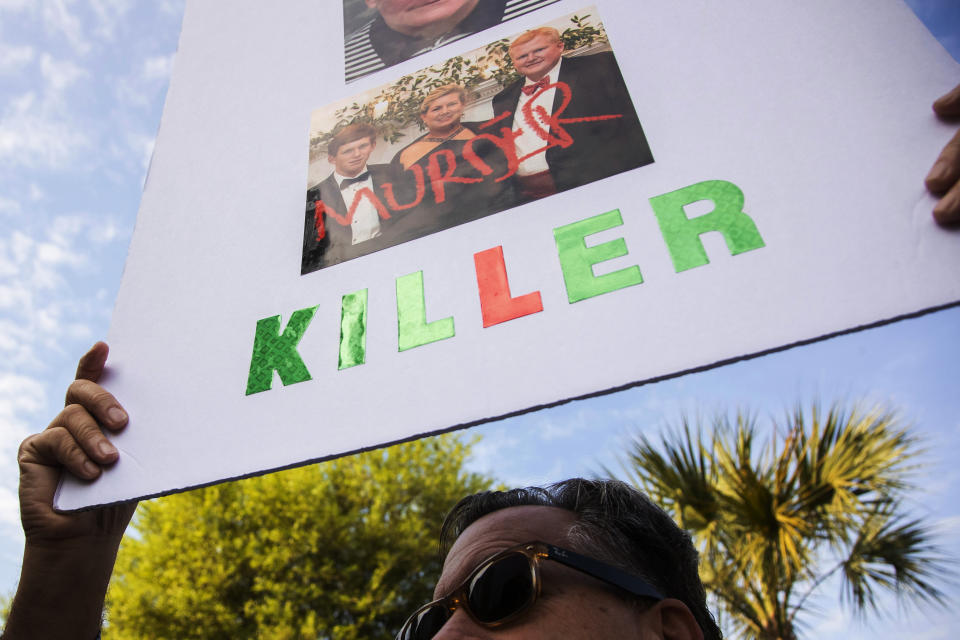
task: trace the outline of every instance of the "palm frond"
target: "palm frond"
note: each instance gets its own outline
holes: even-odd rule
[[[802,453],[798,458],[798,468],[804,491],[802,499],[808,508],[816,509],[821,508],[837,513],[856,513],[862,504],[870,505],[872,501],[885,498],[908,488],[907,477],[913,469],[912,460],[917,453],[916,439],[908,433],[894,413],[876,408],[865,412],[856,407],[848,411],[835,404],[824,415],[817,405],[812,408],[808,425],[803,412],[798,408],[794,414],[792,430],[798,434]]]
[[[709,450],[705,444],[701,430],[693,430],[685,417],[681,419],[681,428],[669,431],[664,436],[659,448],[651,443],[644,434],[635,438],[626,457],[632,480],[639,485],[673,515],[683,527],[696,531],[705,530],[719,517],[713,465]]]
[[[867,519],[843,563],[843,599],[853,610],[861,615],[869,611],[877,611],[876,596],[879,589],[893,592],[900,598],[910,598],[925,602],[943,604],[945,595],[935,584],[946,576],[945,566],[949,563],[932,542],[930,530],[920,520],[909,520],[895,514],[895,507],[891,506]]]

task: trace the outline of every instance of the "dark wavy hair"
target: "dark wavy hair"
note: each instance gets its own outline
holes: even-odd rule
[[[483,516],[502,509],[519,506],[545,506],[561,508],[575,513],[579,517],[568,533],[568,539],[575,550],[618,567],[641,577],[659,589],[666,597],[680,600],[689,608],[703,632],[705,640],[722,640],[722,634],[706,604],[705,591],[698,573],[698,554],[688,534],[677,526],[670,516],[643,494],[625,483],[615,480],[590,480],[574,478],[543,487],[531,487],[500,491],[488,491],[468,496],[456,504],[446,517],[441,530],[440,551],[444,558],[455,541],[466,528]]]

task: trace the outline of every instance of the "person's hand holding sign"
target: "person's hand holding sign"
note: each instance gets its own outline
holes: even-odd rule
[[[99,341],[80,360],[75,381],[68,388],[65,407],[44,431],[26,438],[19,449],[21,520],[26,540],[21,578],[4,634],[4,638],[95,638],[100,626],[100,612],[119,543],[135,509],[136,502],[86,512],[63,514],[53,511],[52,502],[61,473],[64,469],[82,479],[93,480],[118,459],[118,452],[101,431],[101,427],[114,431],[122,430],[127,424],[127,415],[115,398],[97,384],[107,359],[108,346]]]
[[[960,130],[945,147],[928,174],[926,180],[926,186],[933,194],[943,194],[933,211],[934,218],[940,225],[955,225],[960,223]],[[951,91],[934,102],[933,109],[942,120],[960,120],[960,84]]]

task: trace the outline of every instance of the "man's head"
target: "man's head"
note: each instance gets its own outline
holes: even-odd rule
[[[542,27],[525,32],[518,37],[510,44],[509,51],[512,62],[519,73],[533,81],[538,81],[552,69],[560,59],[564,50],[564,45],[560,34],[556,29],[548,27]]]
[[[328,160],[340,175],[347,177],[354,177],[362,171],[375,147],[376,129],[371,125],[363,123],[356,123],[347,126],[333,136],[328,145]]]
[[[420,108],[421,119],[431,132],[442,132],[447,131],[459,125],[462,116],[466,105],[467,93],[463,87],[455,84],[447,84],[436,88],[425,97]]]
[[[495,633],[478,625],[464,612],[457,610],[436,636],[436,640],[460,637],[490,637],[499,640],[552,638],[585,639],[611,638],[624,639],[657,637],[694,639],[719,640],[722,636],[706,606],[704,590],[697,571],[697,554],[688,535],[678,528],[671,518],[642,494],[620,482],[573,479],[545,488],[532,488],[480,493],[463,499],[449,513],[441,531],[441,550],[445,555],[443,572],[435,590],[435,598],[446,595],[463,581],[477,565],[490,556],[515,545],[536,540],[563,547],[608,564],[643,579],[666,597],[659,601],[638,597],[556,562],[544,561],[541,566],[543,591],[530,610]]]
[[[378,11],[387,25],[393,30],[412,37],[438,37],[450,31],[473,11],[480,0],[366,0],[367,6]]]

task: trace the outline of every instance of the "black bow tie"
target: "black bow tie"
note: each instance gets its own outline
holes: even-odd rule
[[[370,177],[370,172],[366,171],[358,176],[344,179],[339,186],[340,190],[343,190],[353,184],[367,181]]]

